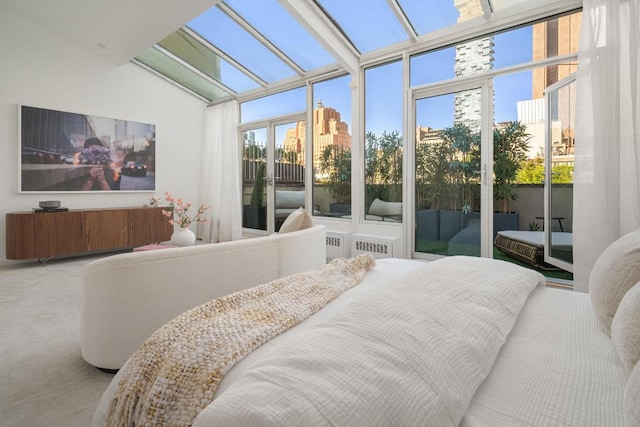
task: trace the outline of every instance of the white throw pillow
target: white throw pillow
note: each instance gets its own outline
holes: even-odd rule
[[[611,331],[612,341],[617,352],[622,361],[626,371],[629,374],[640,359],[640,281],[634,287],[630,289],[622,299],[619,305],[612,322]]]
[[[372,203],[369,209],[368,214],[372,215],[383,216],[402,216],[402,202],[390,202],[381,200],[376,198]]]
[[[637,363],[630,376],[627,382],[624,393],[623,410],[626,425],[630,427],[635,426],[640,426],[640,363]]]
[[[279,234],[297,231],[303,229],[312,227],[312,220],[310,216],[304,208],[298,208],[290,214],[285,220],[279,230]]]
[[[593,267],[589,280],[589,291],[591,302],[605,332],[610,335],[611,331],[611,323],[620,302],[629,289],[640,280],[640,228],[621,237],[604,250]]]
[[[300,208],[304,211],[304,217],[302,225],[300,228],[301,230],[313,227],[313,220],[310,214],[304,208]]]

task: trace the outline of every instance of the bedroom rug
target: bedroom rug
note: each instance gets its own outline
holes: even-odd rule
[[[0,269],[0,427],[33,427],[46,426],[85,427],[89,426],[101,396],[112,377],[87,364],[80,355],[80,295],[81,269],[87,263],[99,257],[87,257],[49,261],[45,267],[34,262]]]

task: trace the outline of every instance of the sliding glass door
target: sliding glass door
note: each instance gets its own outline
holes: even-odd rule
[[[243,211],[243,228],[265,231],[271,233],[278,230],[288,215],[294,210],[305,205],[305,136],[304,115],[295,115],[281,120],[274,120],[258,125],[244,127],[241,131],[241,138],[243,146],[243,183],[242,187]]]
[[[288,215],[294,210],[300,207],[305,207],[305,120],[301,116],[300,120],[292,121],[275,125],[275,147],[272,172],[274,192],[274,231],[278,231]]]
[[[572,242],[573,204],[573,172],[575,141],[575,106],[576,84],[575,75],[571,75],[551,86],[545,91],[546,117],[545,208],[544,224],[545,234],[545,247],[544,256],[545,262],[571,272],[573,260]]]
[[[241,140],[243,145],[242,186],[243,214],[243,227],[256,230],[267,230],[267,216],[268,208],[267,185],[267,156],[269,144],[268,143],[268,127],[256,127],[241,132]]]
[[[486,221],[488,205],[488,189],[482,171],[486,170],[490,147],[485,141],[489,132],[487,123],[483,123],[481,112],[490,90],[488,81],[454,85],[436,90],[418,90],[413,93],[412,114],[415,131],[415,138],[412,145],[414,177],[414,223],[413,256],[417,258],[430,258],[436,255],[457,255],[488,256],[492,242],[487,243],[490,224]]]

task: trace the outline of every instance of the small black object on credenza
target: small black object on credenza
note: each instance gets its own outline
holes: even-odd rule
[[[34,208],[31,210],[35,213],[52,212],[66,212],[70,209],[63,207],[60,207],[56,208]]]

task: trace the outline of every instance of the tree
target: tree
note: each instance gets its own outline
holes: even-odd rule
[[[263,206],[264,191],[265,185],[266,166],[266,162],[260,162],[257,169],[256,176],[253,187],[251,196],[250,205],[251,207],[258,208]]]
[[[503,126],[498,127],[494,127],[493,137],[494,155],[494,200],[501,201],[501,205],[500,212],[507,213],[511,211],[511,201],[518,199],[518,194],[516,191],[516,177],[521,165],[526,158],[528,153],[530,136],[526,131],[526,126],[518,121],[512,121]]]
[[[448,176],[450,183],[455,185],[449,185],[450,192],[449,197],[452,209],[456,210],[460,208],[467,210],[478,210],[479,207],[476,202],[479,190],[478,185],[480,181],[480,133],[472,131],[470,127],[464,124],[456,123],[454,126],[443,129],[440,134],[441,141],[450,146],[448,166],[449,172]]]
[[[516,182],[520,184],[543,184],[544,180],[544,166],[542,158],[537,158],[533,159],[527,159],[521,163],[520,168],[517,173],[516,178]]]
[[[544,184],[544,166],[542,158],[536,158],[534,159],[528,159],[522,162],[515,181],[520,184]],[[574,167],[569,165],[555,165],[552,170],[552,182],[555,184],[572,184]]]
[[[383,131],[382,135],[378,138],[373,132],[367,132],[365,139],[366,146],[365,153],[365,179],[367,199],[367,205],[376,198],[388,201],[402,201],[402,155],[403,139],[399,131],[395,130],[390,133]]]
[[[326,147],[321,153],[320,164],[321,173],[327,176],[326,181],[328,190],[332,196],[334,202],[348,204],[351,202],[351,150],[346,150],[341,147],[333,144]]]
[[[450,145],[443,141],[430,142],[420,143],[416,148],[416,186],[417,200],[416,207],[421,208],[440,209],[444,197],[447,192],[447,179],[450,155]]]
[[[573,184],[573,177],[574,167],[567,165],[558,165],[552,168],[552,182],[555,184]]]

